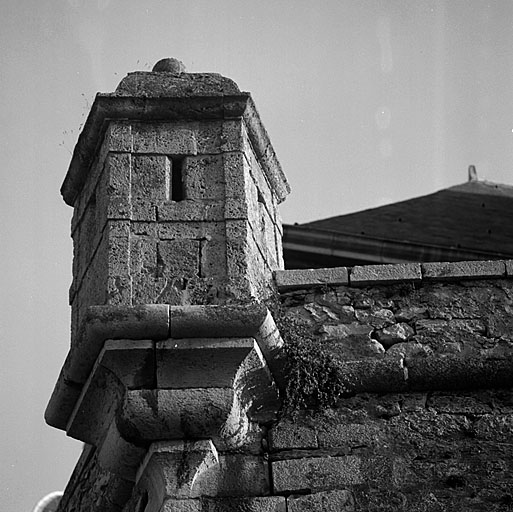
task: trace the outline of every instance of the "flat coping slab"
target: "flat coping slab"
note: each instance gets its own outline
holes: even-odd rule
[[[275,283],[279,291],[282,292],[326,286],[345,286],[358,287],[404,283],[418,283],[425,282],[461,281],[483,279],[513,278],[513,260],[492,260],[490,261],[431,262],[423,263],[407,263],[376,265],[367,265],[351,267],[339,267],[315,269],[300,269],[278,270],[274,272]]]

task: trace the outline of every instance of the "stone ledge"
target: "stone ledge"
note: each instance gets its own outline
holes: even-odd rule
[[[421,267],[419,263],[406,263],[402,264],[380,265],[355,266],[351,269],[349,278],[351,286],[365,286],[377,284],[388,284],[400,282],[419,282],[422,278]]]
[[[58,379],[45,413],[47,424],[66,431],[68,422],[106,340],[133,340],[124,344],[130,343],[131,349],[140,349],[139,345],[133,343],[134,340],[162,341],[171,338],[255,338],[272,374],[279,372],[279,362],[275,360],[283,341],[271,315],[266,306],[259,303],[253,303],[245,305],[205,306],[171,306],[164,304],[156,304],[133,306],[91,306],[81,327],[76,342],[72,345]]]
[[[373,393],[392,393],[410,391],[434,391],[505,387],[513,386],[513,349],[508,349],[498,353],[494,351],[485,351],[479,354],[463,356],[459,355],[447,355],[419,357],[396,357],[350,361],[342,361],[338,365],[342,379],[342,383],[348,394]]]
[[[433,282],[485,279],[509,278],[513,277],[513,260],[494,260],[490,261],[433,262],[423,263],[413,263],[324,268],[320,269],[303,269],[275,270],[274,275],[275,282],[279,292],[284,292],[323,286],[342,286],[346,285],[356,287],[428,281]]]
[[[337,267],[335,268],[311,269],[279,270],[275,271],[275,279],[277,287],[281,291],[286,291],[308,287],[328,285],[336,286],[349,284],[348,275],[348,271],[346,267]]]
[[[503,278],[506,274],[506,262],[497,260],[495,261],[474,261],[452,262],[433,262],[421,264],[422,272],[422,279],[427,280],[446,281],[452,281],[462,279]]]

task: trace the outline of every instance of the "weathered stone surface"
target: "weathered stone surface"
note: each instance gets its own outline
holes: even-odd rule
[[[198,499],[180,499],[170,498],[165,501],[163,506],[158,511],[165,512],[202,512],[203,508],[202,502]]]
[[[109,123],[105,136],[105,143],[110,152],[122,152],[129,153],[133,151],[132,136],[132,126],[129,122],[123,121],[113,121]]]
[[[378,393],[383,392],[385,393],[401,391],[407,389],[407,372],[402,359],[384,358],[377,360],[369,358],[360,360],[340,362],[337,365],[340,371],[341,378],[344,387],[348,393]]]
[[[379,342],[386,348],[387,348],[397,343],[402,343],[407,341],[414,335],[414,331],[412,327],[405,323],[399,323],[384,328],[384,329],[377,331],[376,336]]]
[[[408,381],[412,389],[419,390],[473,389],[493,387],[508,387],[513,385],[513,358],[506,356],[500,358],[483,356],[466,357],[459,355],[443,355],[441,356],[431,356],[423,358],[408,358],[404,361],[408,371]]]
[[[162,203],[157,206],[157,216],[160,221],[179,221],[188,222],[192,221],[203,222],[218,222],[224,220],[224,206],[222,202],[218,200],[210,200],[196,201],[192,199],[186,199],[179,202],[168,202]]]
[[[131,166],[132,164],[131,155],[127,153],[112,153],[107,156],[105,173],[108,180],[108,183],[102,195],[105,202],[100,201],[99,210],[104,211],[107,218],[113,220],[130,219],[132,215],[132,207],[130,198],[131,182]]]
[[[199,200],[207,199],[212,200],[224,200],[226,186],[223,165],[223,156],[219,155],[200,155],[202,156],[191,157],[187,158],[184,180],[184,185],[186,193],[186,199]]]
[[[513,260],[507,260],[503,263],[505,263],[506,271],[506,275],[509,277],[513,276]]]
[[[120,510],[129,499],[134,483],[107,471],[98,464],[97,456],[93,447],[85,445],[79,460],[59,504],[58,511],[77,510],[94,510],[111,511]]]
[[[287,498],[287,508],[288,512],[305,512],[309,511],[316,512],[352,512],[356,510],[354,500],[350,491],[346,490],[338,491],[327,491],[306,495],[292,495]]]
[[[427,398],[426,407],[431,408],[441,413],[454,414],[460,414],[477,415],[490,414],[492,411],[492,403],[493,399],[489,394],[476,392],[472,393],[461,393],[457,394],[444,392],[434,392]]]
[[[318,443],[316,430],[313,425],[298,424],[298,419],[293,420],[282,420],[270,430],[270,447],[273,451],[293,449],[313,449],[318,447]]]
[[[235,454],[220,456],[218,472],[214,472],[214,475],[205,473],[203,477],[197,484],[204,486],[203,494],[207,496],[244,496],[248,497],[255,496],[267,496],[270,492],[268,463],[260,457],[245,455]]]
[[[294,270],[279,270],[274,273],[277,286],[280,291],[284,291],[294,289],[308,288],[316,286],[331,285],[344,285],[348,284],[348,272],[346,267],[339,267],[338,268],[320,269]]]
[[[159,509],[165,497],[185,499],[199,497],[202,493],[198,486],[198,478],[205,472],[219,465],[219,455],[213,443],[205,440],[192,442],[174,441],[164,441],[152,443],[137,473],[136,480],[138,487],[149,491],[149,501],[150,509]],[[160,481],[162,485],[157,488],[153,485],[153,481]]]
[[[162,512],[286,512],[286,502],[285,497],[254,497],[242,498],[238,497],[222,498],[207,498],[184,500],[168,499],[165,503]]]
[[[100,444],[98,442],[98,464],[104,469],[127,480],[132,481],[135,479],[137,470],[143,459],[146,453],[145,447],[137,446],[128,441],[120,434],[115,421],[113,421],[105,432]]]
[[[216,437],[233,417],[236,422],[239,418],[239,411],[234,392],[231,388],[209,388],[203,389],[194,388],[190,389],[162,389],[134,390],[126,392],[122,408],[118,409],[118,422],[123,433],[127,438],[140,440],[147,442],[157,439],[208,438]]]
[[[266,319],[268,314],[267,308],[260,304],[254,303],[250,308],[246,305],[174,306],[170,306],[171,326],[171,337],[176,338],[211,338],[254,337]]]
[[[233,387],[237,372],[245,359],[255,347],[255,340],[251,338],[236,338],[194,339],[189,338],[185,339],[170,339],[156,344],[156,374],[157,386],[164,389],[173,388],[188,388]]]
[[[410,263],[405,264],[381,265],[356,266],[350,270],[350,282],[351,286],[364,286],[376,284],[384,284],[398,282],[406,283],[409,282],[419,282],[422,278],[421,269],[420,264]]]
[[[377,448],[378,450],[387,444],[386,436],[380,426],[375,422],[371,421],[367,421],[360,423],[349,423],[345,421],[335,424],[324,418],[320,418],[318,422],[318,440],[320,448],[343,448],[347,454],[358,448],[362,452],[364,448],[370,451]]]
[[[212,73],[182,73],[178,74],[163,72],[144,72],[139,71],[130,73],[121,81],[116,90],[115,95],[119,96],[140,97],[156,97],[163,96],[186,97],[216,94],[220,96],[240,93],[239,89],[233,81],[218,74]]]
[[[365,478],[361,471],[361,461],[359,457],[351,456],[325,457],[284,460],[272,462],[272,470],[274,489],[276,493],[291,493],[308,490],[313,491],[328,489],[335,489],[339,487],[345,487],[364,483]]]
[[[165,201],[169,200],[171,167],[170,160],[166,155],[134,155],[132,158],[131,181],[131,196],[133,204],[140,204],[137,216],[135,208],[133,214],[133,220],[155,221],[155,207]],[[143,216],[144,211],[152,212],[150,216]]]
[[[403,308],[402,308],[395,312],[395,317],[398,322],[408,322],[414,320],[418,318],[423,318],[427,316],[428,310],[426,306],[417,306],[413,305]]]
[[[129,389],[147,388],[154,382],[155,370],[154,343],[152,340],[127,340],[107,340],[104,345],[98,357],[97,364],[108,370]]]
[[[355,313],[357,320],[362,323],[367,324],[379,329],[393,324],[395,320],[394,314],[391,310],[383,308],[371,308],[369,309],[360,310],[356,309]]]
[[[388,348],[386,355],[388,357],[411,358],[415,357],[422,358],[433,354],[433,350],[427,345],[412,341],[408,342],[397,343]]]
[[[198,151],[197,140],[198,123],[196,122],[152,123],[143,122],[132,124],[133,143],[134,153],[144,154],[181,155],[196,155]]]
[[[477,279],[489,277],[503,277],[506,273],[505,265],[503,261],[465,261],[463,262],[438,262],[422,263],[422,278],[428,280],[445,281],[443,280]]]
[[[343,360],[356,360],[369,357],[379,357],[385,353],[383,346],[370,336],[374,330],[372,326],[353,323],[352,324],[326,325],[321,328],[322,339],[325,340],[325,348],[330,352],[335,354]]]
[[[95,446],[99,444],[103,436],[108,429],[115,415],[116,409],[124,394],[124,386],[111,371],[97,363],[84,387],[74,406],[72,412],[67,419],[66,430],[69,436]]]
[[[128,306],[92,306],[88,309],[75,342],[70,349],[54,392],[45,412],[46,421],[57,428],[65,429],[74,405],[74,398],[87,379],[105,340],[118,338],[133,339],[166,339],[169,334],[169,307],[165,305]]]

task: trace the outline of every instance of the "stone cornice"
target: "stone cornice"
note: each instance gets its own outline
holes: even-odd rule
[[[279,202],[283,201],[290,191],[289,186],[250,94],[245,92],[237,94],[211,96],[171,97],[123,96],[99,93],[96,97],[75,148],[67,174],[61,188],[61,194],[68,205],[73,206],[87,178],[91,165],[97,155],[109,122],[115,120],[146,121],[203,120],[244,118],[250,141],[268,180],[275,192]]]
[[[91,306],[83,323],[76,341],[70,349],[45,413],[46,422],[54,427],[66,430],[71,416],[98,359],[101,354],[106,340],[125,340],[126,349],[133,352],[142,350],[141,344],[150,343],[152,347],[155,342],[171,339],[206,338],[210,339],[229,338],[254,338],[258,345],[272,372],[276,374],[276,356],[282,344],[280,334],[267,308],[259,303],[245,305],[175,306],[156,304],[129,307],[125,306]]]

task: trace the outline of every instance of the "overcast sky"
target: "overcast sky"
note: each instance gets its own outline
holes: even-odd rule
[[[235,80],[241,89],[251,92],[293,190],[281,209],[285,223],[303,222],[364,209],[425,194],[466,181],[468,164],[475,164],[480,178],[512,185],[513,99],[513,2],[473,0],[258,0],[17,0],[3,3],[0,24],[2,104],[0,110],[2,159],[0,253],[2,364],[0,373],[2,418],[0,500],[4,511],[29,511],[44,494],[64,488],[79,455],[80,444],[44,424],[43,414],[69,345],[69,309],[67,295],[71,277],[70,210],[58,194],[80,129],[97,91],[110,92],[129,71],[149,70],[158,59],[173,56],[183,61],[190,72],[218,72]]]

